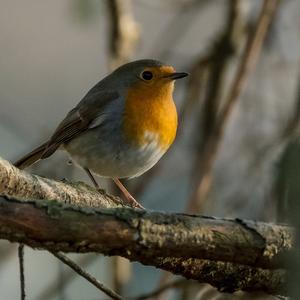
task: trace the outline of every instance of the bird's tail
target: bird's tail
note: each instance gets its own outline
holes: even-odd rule
[[[17,168],[23,169],[33,164],[40,159],[41,159],[44,152],[47,147],[48,142],[46,142],[35,149],[14,163],[14,166],[19,167]]]

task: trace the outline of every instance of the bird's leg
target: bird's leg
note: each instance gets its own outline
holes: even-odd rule
[[[95,187],[97,190],[98,191],[102,190],[100,188],[100,187],[92,174],[88,168],[84,168],[84,169],[93,183]]]
[[[144,207],[138,203],[135,199],[129,192],[126,188],[121,182],[118,178],[112,178],[115,183],[124,195],[130,205],[137,208],[144,209]]]
[[[134,207],[144,209],[144,207],[140,205],[124,186],[119,179],[115,178],[113,178],[113,180],[120,190],[121,190],[129,204]],[[99,191],[102,190],[101,189],[94,177],[88,168],[84,168],[84,169],[93,183],[98,192]]]

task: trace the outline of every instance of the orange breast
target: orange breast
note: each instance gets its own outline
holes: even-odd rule
[[[125,136],[130,143],[140,146],[142,146],[148,143],[147,136],[149,137],[149,133],[157,135],[159,144],[165,151],[173,142],[175,138],[177,129],[177,114],[172,95],[174,86],[173,83],[159,85],[155,85],[150,87],[142,83],[138,83],[128,91],[127,98],[125,102],[125,107],[123,123],[123,128]]]

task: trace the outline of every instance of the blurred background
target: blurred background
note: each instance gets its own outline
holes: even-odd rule
[[[154,58],[175,66],[177,70],[190,72],[190,78],[177,83],[175,92],[180,124],[176,141],[167,154],[151,171],[141,177],[125,182],[129,190],[146,208],[171,212],[191,212],[222,217],[235,217],[275,222],[286,222],[293,218],[288,210],[294,211],[299,188],[300,146],[297,139],[300,104],[298,88],[300,53],[300,1],[287,0],[280,3],[268,29],[256,66],[246,79],[240,96],[235,99],[225,115],[225,108],[247,46],[247,41],[255,29],[263,4],[262,0],[105,0],[65,0],[37,1],[0,0],[0,157],[13,161],[46,140],[69,110],[74,107],[92,86],[118,65],[134,59]],[[79,299],[108,299],[95,288],[75,274],[45,251],[36,251],[25,247],[26,280],[28,299],[58,300]],[[158,270],[118,258],[109,258],[96,254],[69,255],[100,280],[126,297],[148,292],[174,278]],[[0,281],[1,299],[19,299],[19,278],[16,245],[0,241]],[[276,299],[266,295],[239,293],[233,295],[220,293],[209,286],[191,282],[161,295],[160,299]],[[63,153],[57,153],[52,157],[34,166],[31,171],[50,178],[89,181],[85,173],[68,164],[68,157]],[[110,182],[98,179],[102,186],[116,193]]]

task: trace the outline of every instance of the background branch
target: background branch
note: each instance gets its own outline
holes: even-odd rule
[[[56,296],[57,290],[57,286],[63,284],[64,289],[65,288],[77,277],[77,273],[74,272],[74,271],[69,268],[63,268],[61,276],[59,278],[55,278],[52,282],[50,280],[46,288],[42,290],[42,292],[34,299],[41,300],[45,300],[52,299]],[[85,269],[91,265],[97,263],[96,259],[98,255],[83,255],[78,259],[77,264],[78,265]]]
[[[214,128],[209,140],[205,140],[205,148],[202,153],[202,159],[201,174],[199,182],[195,192],[188,203],[188,211],[201,211],[202,205],[210,189],[212,178],[212,170],[225,130],[228,121],[232,111],[251,73],[255,66],[265,38],[278,6],[280,0],[265,0],[262,6],[261,12],[255,27],[253,34],[249,36],[245,49],[238,67],[231,87],[222,109],[217,117],[215,128]]]
[[[19,265],[20,273],[20,284],[21,300],[25,300],[26,295],[25,292],[25,279],[24,262],[24,245],[22,244],[20,244],[18,248]]]
[[[134,50],[139,39],[140,33],[138,25],[133,17],[132,10],[132,5],[131,0],[107,0],[108,11],[110,16],[109,20],[110,22],[110,49],[109,53],[111,57],[110,64],[110,68],[114,69],[122,64],[127,63],[130,58],[134,52]]]
[[[51,253],[65,264],[69,266],[72,269],[78,274],[87,280],[96,287],[104,293],[111,297],[113,299],[120,300],[124,299],[123,298],[112,290],[107,287],[90,274],[81,268],[75,263],[66,256],[60,253],[50,251]]]

